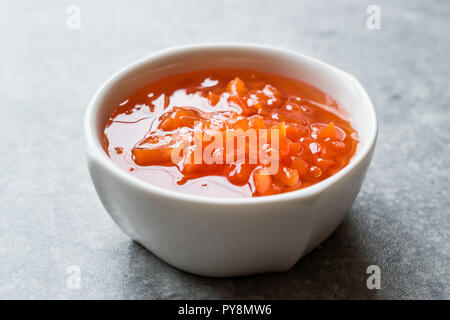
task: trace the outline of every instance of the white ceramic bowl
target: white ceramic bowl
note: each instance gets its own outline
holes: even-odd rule
[[[172,48],[149,56],[121,70],[109,78],[96,93],[86,111],[85,130],[89,171],[100,199],[110,216],[127,235],[173,266],[195,274],[217,277],[238,276],[269,272],[279,272],[288,270],[301,258],[327,238],[339,225],[358,194],[373,154],[377,133],[376,115],[372,104],[364,89],[356,79],[345,72],[317,60],[298,53],[266,46],[235,44],[211,44]],[[147,83],[168,75],[192,70],[219,67],[240,67],[260,70],[300,79],[311,84],[334,97],[350,115],[353,125],[359,134],[360,146],[354,158],[345,168],[326,180],[304,189],[277,195],[253,198],[210,198],[186,194],[158,187],[140,180],[121,169],[108,158],[101,145],[103,129],[113,109],[130,94]]]

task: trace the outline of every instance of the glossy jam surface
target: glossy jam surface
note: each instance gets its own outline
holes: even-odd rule
[[[149,84],[133,93],[115,108],[104,130],[104,149],[113,161],[123,169],[148,183],[186,193],[212,197],[245,197],[269,195],[292,191],[310,186],[331,176],[346,166],[354,155],[358,144],[357,134],[336,102],[328,95],[301,81],[252,70],[240,69],[212,69],[174,75]],[[232,134],[246,133],[238,143],[239,137]],[[224,143],[218,143],[221,137]]]

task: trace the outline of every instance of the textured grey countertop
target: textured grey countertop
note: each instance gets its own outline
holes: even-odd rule
[[[450,2],[446,1],[302,1],[228,1],[214,2],[205,1],[4,1],[0,3],[1,20],[0,99],[2,113],[0,119],[0,298],[123,298],[127,299],[156,298],[284,298],[450,298],[450,130],[450,62]],[[97,88],[111,73],[141,57],[170,46],[211,41],[253,42],[289,48],[316,57],[350,72],[360,79],[374,102],[379,118],[379,138],[376,152],[362,191],[342,224],[330,238],[288,272],[233,279],[212,279],[190,275],[172,268],[122,234],[103,209],[91,184],[84,160],[83,116],[86,105]],[[369,290],[366,286],[366,268],[373,264],[381,268],[381,290]],[[66,25],[68,5],[75,2],[81,10],[81,29],[70,31]],[[381,8],[381,30],[369,30],[366,26],[367,8],[372,3]],[[67,282],[72,265],[78,266],[81,273],[81,289],[71,289]]]

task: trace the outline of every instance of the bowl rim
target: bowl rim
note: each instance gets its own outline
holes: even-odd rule
[[[96,159],[101,165],[118,178],[146,192],[152,193],[158,196],[174,200],[216,205],[252,205],[298,199],[303,199],[315,196],[329,188],[354,170],[369,156],[376,143],[378,129],[376,113],[373,105],[366,91],[355,77],[340,69],[319,60],[298,52],[287,49],[258,44],[226,43],[207,43],[203,44],[180,45],[161,50],[140,59],[122,68],[110,76],[100,87],[91,99],[85,112],[84,123],[84,130],[88,154]],[[360,149],[356,155],[343,169],[331,176],[311,186],[301,189],[280,194],[257,197],[237,198],[217,198],[190,194],[154,185],[130,174],[115,164],[109,158],[96,137],[96,120],[93,115],[95,111],[99,108],[101,99],[116,82],[120,82],[127,74],[142,67],[150,61],[170,55],[178,55],[188,51],[213,50],[218,49],[257,50],[292,56],[326,68],[333,72],[337,72],[346,77],[348,81],[352,82],[365,102],[361,107],[368,108],[370,116],[369,122],[373,123],[373,129],[370,133],[367,143]]]

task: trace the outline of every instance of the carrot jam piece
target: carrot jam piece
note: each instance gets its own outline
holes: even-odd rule
[[[270,195],[293,191],[313,185],[331,176],[346,166],[355,154],[358,144],[358,138],[344,112],[331,96],[299,80],[253,70],[241,69],[211,69],[178,74],[155,81],[137,90],[119,104],[114,109],[104,129],[103,147],[110,158],[123,169],[141,179],[155,185],[187,193],[212,197],[246,197]]]

